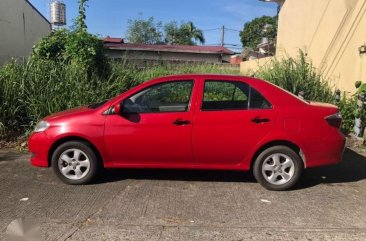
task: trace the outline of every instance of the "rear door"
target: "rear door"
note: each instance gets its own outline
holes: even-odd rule
[[[238,165],[244,160],[245,156],[257,143],[262,138],[272,129],[275,119],[275,111],[270,103],[256,90],[244,82],[235,80],[206,79],[200,87],[200,95],[198,99],[200,105],[196,111],[193,129],[193,148],[195,163],[201,165],[209,165],[232,166]]]

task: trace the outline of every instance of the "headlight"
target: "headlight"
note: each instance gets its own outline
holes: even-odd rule
[[[40,121],[36,126],[34,132],[40,132],[44,131],[48,129],[50,125],[47,121]]]

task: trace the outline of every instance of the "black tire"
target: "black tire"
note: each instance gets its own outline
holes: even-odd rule
[[[89,145],[88,143],[79,141],[70,141],[60,145],[54,152],[52,156],[51,162],[53,170],[57,177],[62,181],[67,184],[76,185],[81,185],[90,183],[94,179],[97,174],[99,168],[97,156]],[[84,172],[80,179],[74,180],[76,179],[71,179],[67,177],[61,172],[59,162],[60,156],[69,150],[80,150],[82,154],[81,155],[86,157],[89,163],[89,167],[84,170],[88,170],[84,175]],[[75,169],[77,167],[69,165]],[[69,171],[72,175],[73,170]],[[74,170],[75,175],[76,177],[76,173]]]
[[[256,159],[253,166],[253,173],[257,181],[265,188],[269,190],[276,191],[283,191],[291,189],[298,181],[301,175],[304,168],[303,162],[299,155],[294,151],[290,148],[286,146],[274,146],[262,151]],[[273,157],[277,156],[277,153],[280,157],[280,162],[284,160],[284,156],[288,157],[292,160],[291,167],[290,167],[284,171],[284,167],[281,165],[277,165],[274,163],[273,164],[275,168],[273,168],[274,170],[267,171],[264,167],[264,162],[269,163],[274,162],[274,161]],[[288,173],[291,168],[291,175],[286,176],[292,176],[287,181],[282,175]],[[274,180],[270,180],[271,175],[276,175],[276,178]],[[278,185],[270,182],[278,182]],[[286,183],[281,184],[281,180]]]

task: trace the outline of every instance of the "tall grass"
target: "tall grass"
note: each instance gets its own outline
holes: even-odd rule
[[[0,139],[8,138],[15,138],[21,135],[27,134],[40,119],[52,113],[78,106],[100,101],[111,98],[147,80],[157,77],[172,74],[195,73],[210,73],[239,74],[238,71],[226,68],[221,65],[203,64],[165,64],[149,66],[142,68],[125,63],[113,63],[109,75],[92,74],[76,64],[36,59],[25,64],[12,61],[0,68]],[[267,80],[296,94],[303,90],[306,99],[334,103],[334,89],[329,84],[314,68],[304,54],[300,53],[299,58],[290,58],[279,60],[274,60],[270,66],[260,69],[255,76]],[[345,132],[349,132],[352,128],[354,103],[351,99],[343,98],[339,105],[346,124]],[[104,78],[99,76],[109,76]]]
[[[331,85],[331,81],[323,77],[315,68],[310,60],[306,56],[301,50],[297,58],[292,58],[292,57],[281,59],[273,59],[270,64],[261,68],[256,74],[257,77],[267,80],[297,95],[300,91],[304,92],[304,97],[309,100],[331,103],[334,101],[335,89]]]
[[[168,65],[170,64],[159,65],[142,68],[129,65],[125,63],[118,63],[112,64],[112,73],[105,78],[100,78],[101,74],[94,74],[86,73],[85,69],[77,65],[45,60],[38,60],[31,60],[26,64],[21,64],[13,61],[0,68],[0,138],[5,131],[7,137],[15,137],[25,133],[30,130],[40,119],[52,113],[78,106],[85,105],[89,103],[98,102],[115,96],[143,82],[156,77],[172,74],[191,73],[223,73],[238,74],[238,71],[232,70],[225,68],[220,65],[198,64]]]

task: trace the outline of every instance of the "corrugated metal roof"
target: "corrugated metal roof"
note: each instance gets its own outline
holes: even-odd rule
[[[105,42],[103,43],[124,43],[124,39],[122,38],[113,38],[109,36],[105,37],[103,41]]]
[[[113,43],[105,42],[105,47],[109,49],[120,50],[125,50],[146,51],[150,51],[157,52],[155,51],[168,52],[181,52],[196,53],[219,54],[223,54],[230,55],[234,54],[234,52],[224,47],[220,46],[201,46],[179,45],[153,45],[143,44],[117,43]]]

